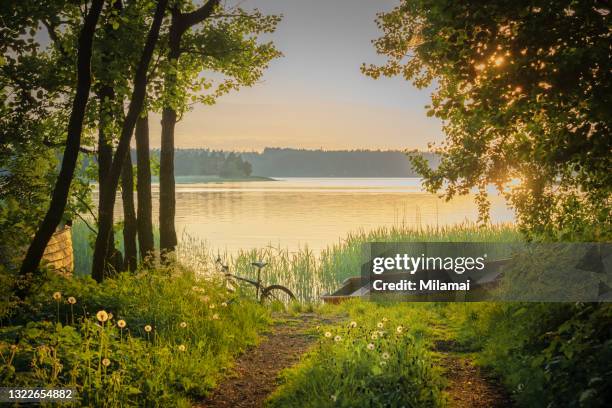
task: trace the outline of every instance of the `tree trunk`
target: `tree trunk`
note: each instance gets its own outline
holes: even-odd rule
[[[99,106],[98,153],[98,184],[99,188],[98,207],[98,221],[103,216],[99,210],[104,207],[103,199],[104,195],[102,191],[106,185],[105,181],[109,173],[112,162],[113,149],[112,144],[112,136],[106,134],[106,129],[109,124],[108,119],[112,117],[113,105],[115,97],[114,89],[108,85],[102,85],[98,94]],[[105,264],[107,267],[105,273],[109,274],[123,269],[123,259],[121,253],[115,246],[115,242],[114,231],[111,230],[109,237],[108,250],[105,256]],[[110,221],[114,226],[114,217],[112,212]]]
[[[125,160],[121,176],[121,184],[124,220],[123,230],[124,244],[124,260],[123,269],[134,272],[137,268],[137,248],[136,244],[137,224],[134,200],[134,186],[132,162],[129,151]]]
[[[154,242],[152,218],[151,170],[150,163],[149,136],[148,116],[145,112],[145,115],[138,118],[135,132],[137,155],[137,203],[138,207],[137,218],[137,234],[140,251],[141,261],[146,264],[150,263],[151,259],[154,255]]]
[[[167,107],[163,109],[162,116],[161,144],[160,159],[159,210],[160,240],[160,253],[162,260],[175,250],[177,239],[175,228],[175,189],[174,166],[174,133],[177,114],[172,108]]]
[[[168,0],[158,0],[154,18],[134,77],[134,86],[127,114],[125,118],[109,174],[107,178],[103,192],[104,196],[103,200],[105,207],[100,209],[101,218],[99,222],[99,229],[94,248],[92,271],[92,277],[99,282],[104,279],[105,257],[108,247],[108,240],[112,227],[109,215],[113,211],[115,196],[124,162],[129,151],[131,138],[137,120],[143,107],[146,90],[148,68],[158,39],[161,26]]]
[[[91,65],[92,45],[96,27],[104,1],[100,0],[93,0],[89,11],[86,17],[78,40],[77,71],[77,81],[76,90],[68,125],[66,142],[61,167],[53,192],[49,208],[30,245],[20,269],[20,276],[25,278],[30,274],[36,273],[46,247],[52,235],[61,221],[67,202],[71,183],[75,169],[81,143],[81,136],[85,112],[91,85]],[[21,282],[15,293],[22,299],[29,293],[30,285],[26,282]]]

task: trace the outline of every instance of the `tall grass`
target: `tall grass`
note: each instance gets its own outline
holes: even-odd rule
[[[344,279],[361,274],[362,254],[363,245],[370,242],[517,242],[520,238],[519,233],[510,225],[505,224],[482,227],[468,223],[442,227],[415,228],[406,226],[382,227],[370,231],[360,230],[350,234],[340,241],[317,254],[307,247],[303,247],[294,252],[278,246],[271,246],[232,253],[226,252],[218,252],[206,242],[183,232],[177,250],[177,258],[181,264],[204,275],[216,274],[215,260],[219,257],[229,266],[231,273],[255,279],[257,271],[250,263],[261,259],[269,264],[262,270],[262,279],[265,284],[281,284],[291,289],[299,300],[303,302],[317,301],[321,295],[336,290]],[[73,240],[75,244],[75,260],[76,269],[90,271],[91,250],[83,247],[89,244],[83,244],[83,227],[77,227],[77,222],[73,231]],[[121,233],[116,235],[121,245]]]
[[[76,275],[81,276],[89,276],[91,273],[93,254],[93,244],[95,241],[95,234],[82,220],[76,220],[72,226],[72,235],[74,258],[74,270]],[[124,253],[124,244],[123,235],[121,229],[116,228],[115,235],[115,247],[119,249]],[[159,229],[155,225],[153,232],[155,245],[159,248]]]

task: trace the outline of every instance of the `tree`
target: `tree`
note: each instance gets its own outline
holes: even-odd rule
[[[612,110],[610,24],[610,7],[608,2],[577,2],[568,0],[495,2],[459,2],[448,0],[404,0],[393,11],[379,15],[377,22],[384,35],[373,42],[377,51],[388,58],[383,66],[362,66],[363,72],[373,77],[401,75],[420,88],[436,84],[429,113],[443,120],[447,140],[436,149],[441,155],[441,165],[433,171],[422,158],[412,158],[424,178],[427,189],[433,192],[444,190],[446,199],[479,188],[478,203],[485,221],[488,204],[484,187],[492,183],[505,195],[516,210],[519,227],[531,238],[544,237],[562,239],[604,239],[611,236],[612,142],[610,137]]]
[[[151,25],[133,80],[133,88],[128,110],[123,123],[118,143],[104,188],[99,193],[104,196],[101,200],[104,204],[100,209],[100,217],[98,221],[99,229],[94,248],[92,271],[92,277],[101,282],[104,278],[104,272],[109,244],[109,239],[112,228],[112,214],[114,206],[116,193],[124,162],[129,151],[130,140],[137,120],[144,104],[147,84],[147,76],[149,65],[157,43],[161,26],[168,2],[168,0],[158,0]]]
[[[136,271],[138,263],[136,237],[137,239],[137,223],[135,206],[134,201],[134,186],[133,171],[131,155],[128,153],[125,159],[121,175],[121,188],[124,216],[123,225],[124,251],[124,259],[123,270]]]
[[[160,209],[159,213],[160,229],[160,252],[163,256],[165,252],[174,250],[177,242],[174,222],[175,213],[174,150],[174,131],[177,119],[177,109],[170,104],[166,104],[162,111],[162,127],[160,161]],[[170,26],[168,46],[168,60],[176,64],[182,52],[181,45],[181,40],[184,33],[193,26],[200,23],[210,16],[220,0],[208,0],[205,4],[196,10],[189,13],[182,13],[179,2],[172,9],[172,21]],[[172,92],[176,92],[177,80],[177,69],[169,69],[166,74],[165,85]]]
[[[168,46],[165,63],[165,73],[162,86],[162,127],[160,161],[160,251],[162,255],[173,252],[177,243],[175,227],[174,140],[174,130],[178,119],[189,106],[188,101],[211,104],[221,95],[239,87],[252,85],[262,74],[270,60],[281,55],[271,43],[258,44],[254,38],[258,33],[273,32],[280,17],[276,16],[264,16],[258,11],[248,13],[238,8],[212,15],[219,2],[218,0],[209,0],[204,5],[189,12],[182,11],[184,6],[178,1],[172,9],[172,20],[169,31]],[[218,72],[226,77],[216,87],[201,74],[206,71]],[[212,88],[212,92],[204,95],[201,91]]]
[[[102,10],[103,0],[93,0],[85,19],[78,39],[77,76],[76,90],[67,129],[67,134],[60,172],[56,181],[49,208],[28,249],[20,270],[20,275],[24,276],[35,273],[40,263],[46,245],[60,222],[65,210],[81,144],[81,136],[86,107],[89,97],[91,82],[91,74],[90,69],[91,65],[92,45],[97,23]],[[16,292],[18,296],[23,298],[27,293],[28,287],[22,287]]]

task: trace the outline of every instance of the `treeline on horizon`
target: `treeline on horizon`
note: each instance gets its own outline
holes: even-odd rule
[[[291,148],[273,148],[267,147],[261,152],[233,152],[205,149],[176,149],[175,154],[175,174],[179,176],[202,175],[217,175],[223,177],[256,176],[275,177],[414,177],[418,176],[406,154],[401,151],[365,150],[314,150]],[[436,168],[440,158],[433,153],[419,153]],[[159,150],[153,149],[150,154],[155,161],[159,156]]]

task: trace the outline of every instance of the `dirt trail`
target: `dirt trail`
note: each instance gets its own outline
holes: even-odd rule
[[[234,375],[221,382],[208,399],[195,406],[212,408],[221,407],[261,407],[266,398],[278,385],[277,378],[280,371],[297,363],[302,355],[316,340],[316,336],[309,334],[308,330],[318,325],[334,323],[333,321],[324,319],[315,314],[302,314],[297,317],[291,317],[283,316],[281,321],[273,326],[271,330],[257,346],[248,350],[237,359],[234,369]]]
[[[504,408],[513,406],[511,399],[497,379],[492,377],[475,365],[462,349],[453,340],[436,340],[435,345],[435,350],[443,354],[442,363],[446,370],[446,376],[449,382],[446,390],[449,396],[449,407],[454,408]]]

